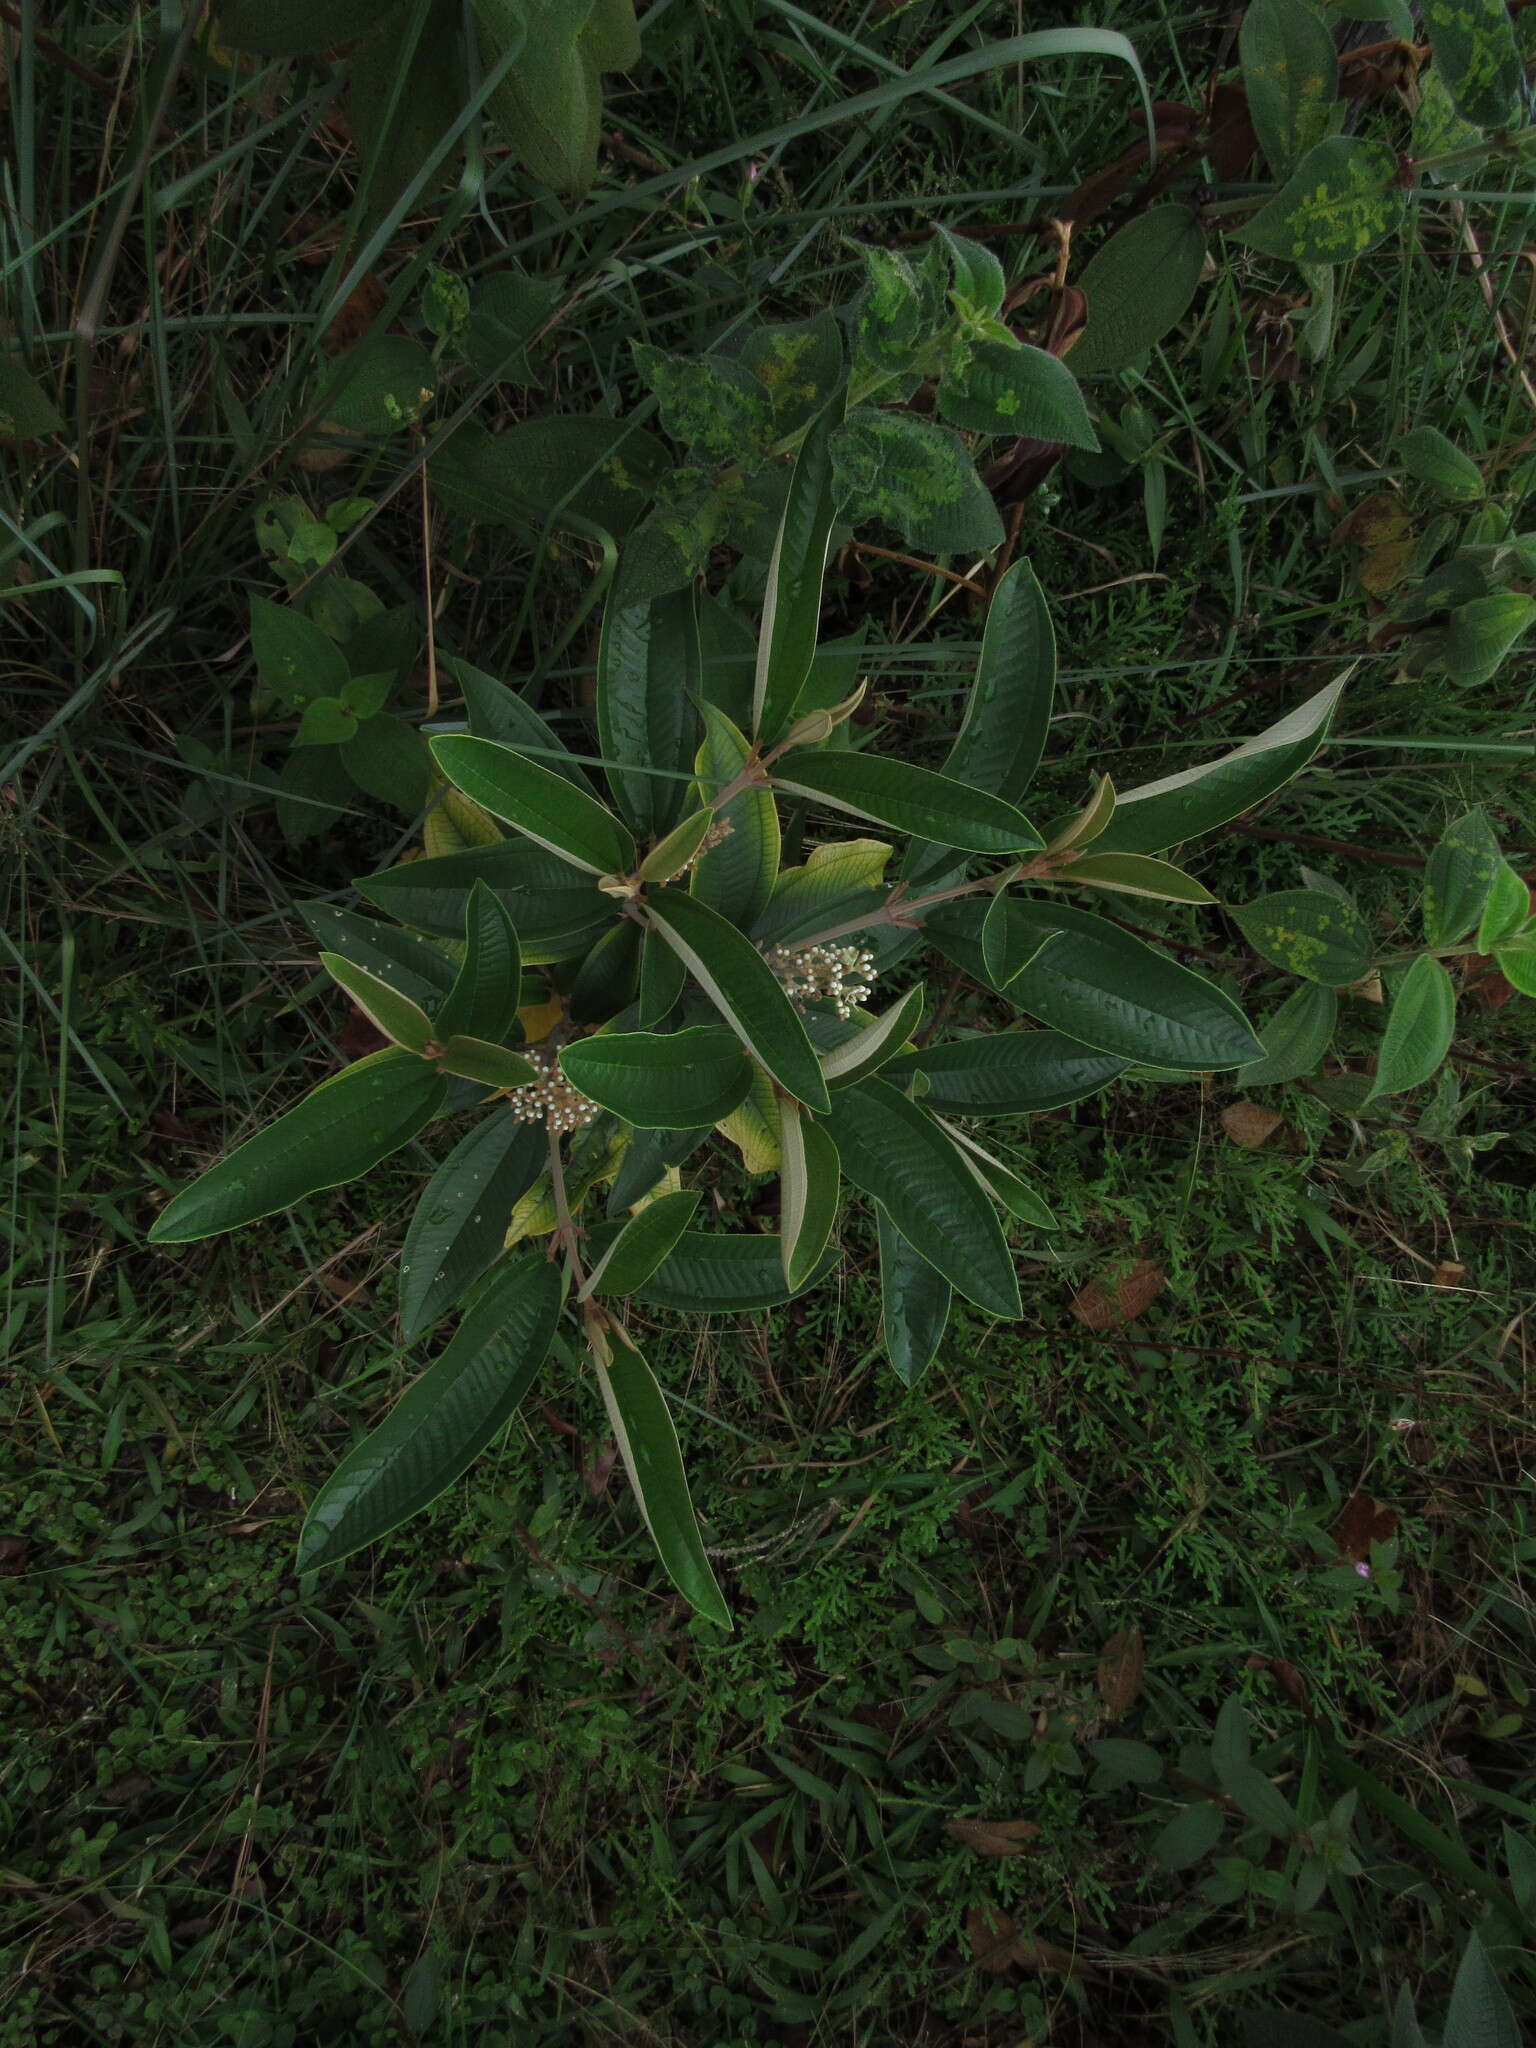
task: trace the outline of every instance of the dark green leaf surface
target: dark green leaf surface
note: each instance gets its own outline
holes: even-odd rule
[[[696,1312],[744,1311],[777,1306],[792,1298],[783,1276],[780,1240],[777,1234],[751,1233],[731,1234],[684,1231],[675,1248],[646,1283],[636,1290],[637,1298],[653,1306]],[[830,1251],[803,1283],[801,1293],[824,1277],[837,1260]]]
[[[1009,803],[943,775],[883,756],[843,750],[823,753],[796,751],[787,756],[772,772],[775,787],[915,836],[963,850],[996,853],[1034,850],[1042,844],[1038,834],[1026,818]]]
[[[1330,25],[1309,0],[1252,0],[1243,13],[1239,46],[1243,79],[1251,119],[1272,176],[1283,180],[1308,149],[1326,137],[1338,92],[1338,61]]]
[[[809,670],[818,635],[822,586],[834,512],[829,446],[838,408],[833,406],[824,411],[806,435],[795,461],[784,511],[769,566],[753,698],[753,732],[760,742],[773,742],[788,723]]]
[[[212,1236],[295,1205],[308,1195],[356,1179],[420,1132],[440,1110],[446,1088],[443,1077],[414,1055],[392,1048],[372,1055],[321,1084],[292,1109],[246,1141],[168,1203],[148,1235],[153,1243],[182,1242]]]
[[[891,1363],[904,1386],[914,1386],[933,1359],[944,1336],[952,1304],[952,1291],[949,1281],[923,1258],[895,1227],[882,1207],[877,1210],[884,1343]]]
[[[732,1032],[714,1026],[696,1026],[674,1033],[597,1033],[565,1046],[560,1055],[561,1070],[576,1088],[639,1129],[687,1129],[717,1123],[739,1105],[751,1084],[751,1065],[740,1041]]]
[[[946,1042],[895,1059],[888,1072],[894,1078],[921,1072],[929,1085],[922,1102],[936,1111],[969,1116],[1030,1114],[1070,1104],[1091,1095],[1124,1071],[1128,1061],[1096,1050],[1055,1031],[1015,1030]]]
[[[1354,907],[1316,889],[1277,890],[1231,913],[1248,942],[1266,958],[1290,972],[1334,988],[1347,986],[1361,979],[1370,967],[1374,948],[1370,927]]]
[[[376,974],[432,1013],[453,984],[456,968],[448,953],[415,933],[384,925],[328,903],[316,902],[299,905],[300,914],[321,946]]]
[[[1322,265],[1341,263],[1368,253],[1391,232],[1403,212],[1404,196],[1397,182],[1397,160],[1391,148],[1374,138],[1335,136],[1313,145],[1279,193],[1234,234],[1262,252],[1297,264]]]
[[[938,388],[938,410],[943,417],[963,430],[1028,438],[1096,451],[1099,443],[1077,380],[1065,363],[1041,348],[984,340],[976,343],[962,369],[945,375]]]
[[[823,1071],[829,1083],[838,1088],[856,1083],[894,1059],[919,1024],[925,1003],[925,989],[920,982],[912,987],[880,1014],[821,1055]]]
[[[1458,113],[1481,129],[1496,129],[1517,120],[1516,101],[1524,86],[1524,69],[1505,0],[1422,0],[1423,26],[1433,48],[1435,73],[1446,86]]]
[[[989,550],[1002,539],[1002,526],[995,502],[977,474],[969,454],[956,433],[910,413],[862,408],[851,414],[832,440],[831,451],[839,514],[856,524],[875,519],[892,527],[913,546],[941,554]]]
[[[1473,809],[1452,822],[1430,855],[1425,870],[1422,916],[1426,942],[1434,948],[1454,944],[1477,926],[1502,863],[1498,842],[1483,810]]]
[[[988,608],[980,656],[961,728],[942,771],[947,777],[1014,804],[1021,802],[1036,773],[1048,733],[1054,698],[1057,661],[1054,633],[1045,595],[1027,559],[1012,564],[994,589]]]
[[[451,939],[462,939],[468,897],[476,882],[484,880],[515,919],[525,966],[566,959],[583,953],[612,921],[614,905],[563,859],[527,841],[484,846],[415,861],[354,881],[358,894],[415,929]]]
[[[580,1299],[595,1294],[619,1297],[632,1294],[646,1282],[674,1248],[697,1209],[702,1196],[698,1190],[683,1190],[659,1195],[623,1221],[582,1286]]]
[[[750,930],[769,901],[779,868],[781,841],[777,807],[770,789],[755,787],[742,790],[717,815],[730,828],[727,836],[700,858],[689,877],[691,894],[744,930]],[[707,701],[702,707],[706,731],[694,763],[700,797],[707,805],[734,779],[748,758],[748,743],[729,716]]]
[[[836,1147],[829,1134],[794,1103],[782,1104],[780,1136],[781,1247],[786,1285],[793,1291],[805,1283],[824,1253],[839,1210],[840,1168]]]
[[[505,1109],[497,1108],[464,1136],[438,1167],[416,1205],[400,1259],[401,1336],[408,1345],[436,1321],[493,1262],[502,1249],[512,1209],[548,1163],[548,1138],[541,1126],[516,1121]]]
[[[539,1078],[538,1070],[519,1053],[468,1034],[458,1033],[446,1038],[439,1062],[444,1072],[497,1089],[513,1089],[525,1086]]]
[[[550,851],[598,876],[627,871],[634,865],[636,849],[629,831],[603,806],[577,789],[566,779],[511,748],[465,735],[443,735],[432,741],[432,752],[441,770],[453,784],[492,815],[507,822]]]
[[[650,839],[667,831],[679,815],[688,784],[667,777],[686,774],[692,767],[698,721],[693,702],[703,683],[699,635],[692,587],[638,605],[607,608],[599,641],[596,704],[600,745],[614,801],[637,836]],[[663,775],[646,774],[645,769],[668,771]]]
[[[1331,1042],[1337,1019],[1337,997],[1332,989],[1313,982],[1301,982],[1260,1031],[1263,1057],[1240,1070],[1237,1079],[1243,1087],[1284,1082],[1313,1073]]]
[[[321,964],[342,989],[388,1039],[419,1055],[431,1036],[431,1021],[420,1006],[379,977],[333,953],[321,953]]]
[[[564,778],[591,797],[598,794],[584,767],[569,757],[561,736],[516,690],[460,658],[449,655],[441,657],[439,665],[451,675],[464,695],[471,735],[514,747]]]
[[[1069,353],[1068,362],[1077,377],[1120,369],[1142,355],[1176,326],[1192,302],[1203,272],[1206,239],[1192,211],[1187,206],[1169,204],[1155,208],[1125,223],[1092,258],[1078,281],[1088,304],[1087,327]]]
[[[314,622],[292,607],[277,604],[262,596],[251,597],[251,644],[261,681],[283,704],[302,708],[317,698],[340,699],[349,679],[349,668],[340,650]]]
[[[521,957],[516,930],[506,907],[483,880],[473,886],[466,909],[464,955],[453,988],[435,1018],[434,1029],[439,1039],[462,1033],[499,1043],[513,1032],[520,1003]]]
[[[309,1571],[339,1561],[363,1545],[386,1535],[449,1487],[503,1428],[530,1387],[552,1341],[563,1294],[563,1271],[537,1251],[510,1262],[489,1281],[443,1354],[399,1399],[385,1421],[349,1453],[313,1501],[300,1539],[298,1568]]]
[[[1440,961],[1427,953],[1413,961],[1396,985],[1378,1054],[1377,1070],[1368,1101],[1417,1087],[1437,1073],[1450,1047],[1455,1025],[1456,999],[1450,976]]]

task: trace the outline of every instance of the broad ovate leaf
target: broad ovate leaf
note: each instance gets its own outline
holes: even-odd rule
[[[1236,1078],[1243,1088],[1298,1079],[1314,1072],[1332,1040],[1337,1020],[1337,996],[1331,987],[1305,980],[1291,993],[1259,1031],[1263,1056],[1241,1069]]]
[[[975,341],[962,366],[945,374],[938,388],[938,411],[962,430],[1026,438],[1096,451],[1100,444],[1075,376],[1065,363],[1041,348],[995,340]]]
[[[1367,1101],[1417,1087],[1438,1071],[1449,1049],[1455,1026],[1455,991],[1444,965],[1428,952],[1413,961],[1396,985],[1377,1059],[1377,1071]]]
[[[1395,154],[1383,141],[1361,136],[1336,136],[1318,142],[1308,151],[1279,193],[1234,234],[1262,252],[1301,265],[1333,265],[1362,256],[1382,242],[1398,223],[1405,203]]]
[[[1126,367],[1169,333],[1188,309],[1201,279],[1205,258],[1205,236],[1191,208],[1170,203],[1153,209],[1127,222],[1097,251],[1077,281],[1087,301],[1087,325],[1067,357],[1075,375],[1091,375]]]
[[[1457,818],[1447,829],[1427,860],[1422,905],[1423,928],[1427,944],[1434,948],[1454,944],[1477,925],[1502,862],[1497,840],[1485,813],[1478,807]]]
[[[1369,924],[1352,904],[1316,889],[1293,889],[1271,893],[1231,913],[1246,940],[1267,959],[1301,977],[1334,988],[1350,986],[1361,979],[1371,967],[1374,948]]]
[[[561,1070],[576,1089],[639,1129],[690,1129],[719,1122],[741,1104],[751,1082],[751,1064],[740,1040],[733,1032],[714,1026],[694,1026],[675,1033],[597,1033],[564,1046],[560,1055]]]
[[[1338,90],[1338,60],[1330,24],[1309,0],[1252,0],[1243,13],[1239,45],[1243,79],[1251,119],[1269,169],[1276,178],[1284,178],[1311,147],[1325,139],[1334,116]]]

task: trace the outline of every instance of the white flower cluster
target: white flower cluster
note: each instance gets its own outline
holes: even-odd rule
[[[556,1053],[531,1047],[522,1055],[539,1070],[539,1079],[509,1092],[506,1103],[517,1121],[545,1124],[552,1136],[568,1133],[589,1125],[600,1112],[600,1106],[576,1090],[560,1071]]]
[[[839,1019],[845,1020],[871,996],[877,971],[875,956],[869,950],[850,946],[814,945],[801,950],[781,945],[771,948],[765,957],[793,1003],[801,1007],[816,1001],[831,1002]]]

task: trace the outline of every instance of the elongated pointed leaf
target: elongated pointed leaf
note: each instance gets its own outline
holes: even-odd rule
[[[778,1306],[817,1283],[836,1262],[836,1253],[828,1251],[796,1291],[785,1286],[779,1234],[685,1231],[672,1251],[647,1282],[636,1290],[637,1298],[650,1305],[698,1313],[747,1311]]]
[[[1057,670],[1055,637],[1045,595],[1027,559],[1012,564],[995,587],[988,608],[981,651],[962,726],[942,770],[947,777],[1016,805],[1024,798],[1039,765],[1050,726]]]
[[[848,751],[821,754],[793,753],[773,770],[774,787],[939,844],[976,852],[1001,853],[1032,850],[1043,844],[1033,826],[1010,803],[939,774],[886,757]]]
[[[781,838],[777,807],[771,791],[762,786],[744,789],[716,813],[728,834],[698,860],[689,878],[690,893],[744,930],[751,930],[768,902],[779,870]],[[749,744],[727,715],[714,705],[707,702],[701,707],[707,733],[694,762],[701,799],[710,805],[748,760]]]
[[[563,1269],[536,1251],[513,1261],[489,1281],[443,1354],[399,1399],[385,1421],[349,1453],[313,1502],[300,1539],[298,1568],[306,1571],[334,1563],[386,1535],[448,1488],[503,1428],[532,1384],[552,1341],[563,1294]]]
[[[446,1038],[438,1063],[444,1072],[498,1089],[519,1089],[540,1078],[538,1070],[523,1056],[507,1048],[465,1033],[456,1033]]]
[[[1378,1055],[1377,1070],[1368,1101],[1416,1087],[1433,1076],[1439,1069],[1449,1049],[1455,1026],[1456,997],[1449,974],[1439,960],[1426,952],[1413,961],[1396,987]]]
[[[1329,265],[1353,260],[1377,246],[1396,227],[1406,205],[1393,150],[1383,140],[1358,136],[1331,136],[1311,146],[1282,188],[1255,216],[1233,231],[1237,237],[1266,254],[1300,264]]]
[[[878,1078],[838,1093],[827,1123],[849,1181],[883,1207],[898,1230],[967,1298],[994,1315],[1013,1320],[1021,1313],[1013,1262],[993,1208],[953,1142],[929,1114],[888,1083]]]
[[[439,663],[457,683],[464,696],[471,735],[515,747],[563,777],[594,799],[598,794],[583,766],[571,758],[558,732],[513,688],[458,657],[444,654]]]
[[[937,404],[940,415],[964,430],[1058,443],[1095,451],[1100,445],[1075,376],[1064,362],[1039,347],[982,339],[975,341],[961,369],[945,373],[938,386]]]
[[[1095,852],[1155,853],[1207,832],[1250,809],[1290,781],[1311,760],[1326,737],[1348,674],[1336,679],[1281,720],[1219,759],[1118,794],[1113,817],[1095,841]]]
[[[595,1294],[618,1297],[632,1294],[646,1282],[675,1247],[697,1208],[702,1196],[698,1190],[683,1190],[658,1196],[624,1221],[583,1284],[578,1298],[584,1300]]]
[[[649,769],[684,775],[692,766],[698,721],[693,702],[702,686],[702,661],[692,585],[644,604],[607,607],[599,640],[596,697],[599,739],[613,798],[637,836],[650,837],[666,832],[678,816],[687,784],[643,771]]]
[[[1204,270],[1206,239],[1195,213],[1186,205],[1166,204],[1130,219],[1095,254],[1077,281],[1087,301],[1087,327],[1070,351],[1068,362],[1078,377],[1119,369],[1134,361],[1175,327],[1193,300]]]
[[[867,1077],[896,1056],[917,1026],[924,1008],[925,992],[921,983],[916,985],[867,1025],[833,1049],[821,1054],[822,1071],[831,1086],[848,1086]]]
[[[914,1386],[936,1354],[949,1320],[952,1303],[951,1284],[898,1231],[883,1208],[877,1210],[884,1343],[893,1367],[905,1386]]]
[[[1498,843],[1484,811],[1475,808],[1454,821],[1430,855],[1426,866],[1423,901],[1423,923],[1426,942],[1433,948],[1454,944],[1477,925],[1502,862]]]
[[[642,1354],[621,1338],[606,1359],[594,1350],[594,1362],[607,1412],[642,1515],[668,1577],[699,1614],[725,1630],[731,1627],[730,1614],[706,1556],[688,1489],[676,1433],[664,1395]]]
[[[432,1014],[453,984],[457,969],[446,951],[415,933],[367,919],[333,904],[316,902],[298,906],[302,917],[323,948],[380,977]]]
[[[1013,906],[1005,890],[998,890],[987,903],[980,930],[981,953],[987,975],[994,989],[1005,991],[1039,950],[1047,935],[1013,915]]]
[[[1523,878],[1502,858],[1494,870],[1478,923],[1476,944],[1479,951],[1486,952],[1518,933],[1531,915],[1530,891]]]
[[[1313,1073],[1332,1039],[1337,1020],[1338,1000],[1332,988],[1305,981],[1297,987],[1258,1033],[1264,1050],[1262,1058],[1240,1070],[1237,1079],[1243,1087],[1289,1081]]]
[[[420,1006],[379,977],[333,953],[321,953],[320,960],[326,971],[387,1038],[408,1051],[419,1054],[432,1036],[431,1021]]]
[[[598,875],[630,871],[635,861],[635,843],[626,828],[605,807],[572,786],[566,779],[513,749],[467,735],[442,735],[431,742],[434,757],[446,777],[481,807],[573,865]]]
[[[777,877],[768,906],[753,929],[758,942],[788,944],[881,910],[889,893],[883,878],[893,849],[882,841],[863,839],[847,841],[828,841],[813,849],[803,865],[785,870]]]
[[[813,423],[798,452],[769,569],[753,695],[753,733],[761,742],[772,743],[788,723],[811,666],[818,632],[823,578],[834,513],[829,442],[841,408],[834,402]]]
[[[649,915],[723,1017],[769,1074],[789,1093],[816,1111],[830,1107],[826,1085],[803,1023],[768,964],[750,940],[705,905],[673,888],[652,890],[645,899]]]
[[[291,1207],[309,1195],[356,1179],[413,1138],[440,1112],[447,1086],[442,1076],[415,1055],[391,1048],[369,1056],[319,1085],[294,1108],[251,1137],[169,1202],[148,1234],[152,1243],[182,1242],[209,1237]]]
[[[1246,940],[1267,959],[1304,978],[1336,988],[1350,985],[1364,977],[1372,962],[1373,946],[1370,926],[1352,905],[1313,888],[1275,891],[1231,913]]]
[[[1284,179],[1306,151],[1327,136],[1338,91],[1338,59],[1329,24],[1309,0],[1253,0],[1243,13],[1239,46],[1244,84],[1252,121],[1272,176]]]
[[[1504,0],[1424,0],[1422,11],[1425,29],[1433,46],[1435,71],[1447,88],[1458,113],[1481,129],[1496,129],[1517,120],[1516,103],[1524,84],[1522,57]]]
[[[1172,863],[1140,854],[1100,852],[1096,849],[1080,856],[1061,871],[1062,877],[1071,884],[1123,894],[1198,906],[1210,905],[1217,900],[1205,886]]]
[[[674,880],[692,861],[715,821],[713,810],[702,809],[685,818],[659,841],[642,860],[637,871],[641,879],[647,882],[668,882]]]
[[[510,1035],[516,1023],[521,989],[521,956],[517,933],[509,912],[483,880],[475,882],[466,906],[464,955],[453,988],[435,1018],[434,1032],[440,1039],[461,1033],[498,1043]]]
[[[548,1164],[548,1137],[542,1126],[517,1121],[500,1107],[468,1132],[442,1162],[420,1197],[408,1229],[400,1263],[401,1333],[406,1344],[412,1343],[484,1273],[502,1249],[512,1208]]]
[[[643,936],[640,926],[627,919],[616,919],[589,950],[570,986],[566,1004],[572,1021],[585,1026],[607,1023],[630,1005],[637,993]]]
[[[822,1257],[839,1210],[840,1168],[836,1145],[825,1130],[793,1103],[785,1102],[781,1119],[781,1255],[786,1286],[793,1292],[803,1285]]]
[[[1049,1207],[1017,1170],[984,1148],[971,1136],[939,1118],[940,1126],[961,1151],[974,1174],[1011,1215],[1031,1228],[1052,1229],[1057,1228],[1057,1219]]]
[[[575,1088],[639,1129],[689,1129],[717,1122],[739,1106],[751,1083],[751,1063],[734,1033],[714,1026],[695,1026],[676,1033],[597,1033],[565,1046],[560,1055],[561,1070]]]
[[[1126,1069],[1127,1060],[1097,1051],[1056,1031],[1032,1031],[1016,1029],[934,1045],[894,1059],[888,1072],[892,1080],[920,1072],[928,1085],[923,1105],[939,1112],[969,1116],[1008,1115],[1039,1112],[1073,1103],[1096,1092]]]
[[[1443,2038],[1444,2048],[1522,2048],[1523,2035],[1520,2023],[1476,1932],[1470,1935],[1455,1977]]]
[[[642,1029],[651,1030],[664,1022],[675,1009],[687,985],[687,969],[680,957],[670,948],[658,932],[651,930],[644,934],[641,958],[637,1021]]]
[[[612,922],[614,904],[564,859],[529,841],[511,841],[414,861],[354,881],[358,894],[417,930],[456,940],[462,940],[468,896],[476,881],[485,881],[515,919],[524,966],[580,957]]]

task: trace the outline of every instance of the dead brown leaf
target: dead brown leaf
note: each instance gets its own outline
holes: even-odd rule
[[[1144,1640],[1140,1628],[1134,1626],[1129,1629],[1115,1632],[1105,1643],[1096,1670],[1097,1688],[1108,1720],[1112,1721],[1122,1718],[1135,1703],[1142,1689],[1146,1664]]]
[[[1459,1261],[1443,1260],[1437,1264],[1433,1272],[1431,1284],[1436,1288],[1453,1289],[1461,1286],[1466,1270],[1465,1264]]]
[[[1118,1279],[1094,1280],[1084,1286],[1073,1300],[1072,1311],[1089,1330],[1099,1331],[1119,1326],[1139,1317],[1166,1285],[1166,1276],[1162,1268],[1152,1260],[1139,1261]]]
[[[1352,508],[1337,524],[1330,535],[1332,544],[1353,546],[1366,551],[1411,537],[1412,530],[1411,519],[1404,502],[1392,491],[1375,492]]]
[[[1368,1563],[1372,1543],[1387,1543],[1394,1536],[1397,1524],[1395,1512],[1369,1494],[1356,1492],[1347,1499],[1333,1527],[1332,1532],[1341,1558],[1355,1563]]]
[[[999,1858],[1022,1854],[1039,1835],[1039,1826],[1028,1819],[996,1820],[957,1818],[944,1822],[945,1831],[952,1838],[980,1855]]]
[[[1229,1105],[1221,1111],[1221,1123],[1228,1138],[1241,1148],[1252,1151],[1261,1148],[1282,1124],[1281,1114],[1272,1108],[1244,1099]]]
[[[1049,1972],[1089,1979],[1095,1974],[1070,1950],[1042,1938],[1020,1933],[1013,1919],[990,1905],[977,1905],[967,1911],[966,1934],[972,1960],[978,1968],[994,1973],[1017,1968],[1036,1973]]]
[[[386,301],[388,294],[382,282],[373,273],[367,273],[342,304],[326,329],[321,345],[327,355],[338,355],[355,346],[368,334]]]

